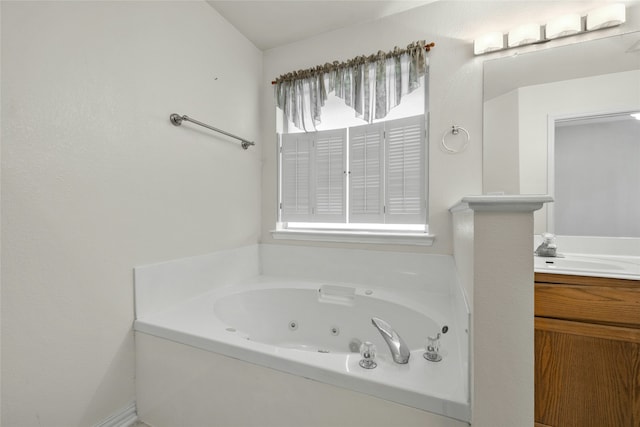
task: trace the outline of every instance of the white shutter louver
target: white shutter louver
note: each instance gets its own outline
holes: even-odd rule
[[[384,222],[383,191],[383,123],[354,127],[349,129],[349,141],[350,185],[349,190],[350,222],[380,223]]]
[[[425,178],[424,174],[425,157],[423,140],[425,129],[423,116],[408,118],[385,122],[386,138],[385,144],[386,180],[386,223],[426,223]]]

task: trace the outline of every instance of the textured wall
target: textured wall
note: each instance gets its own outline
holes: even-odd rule
[[[260,146],[244,151],[234,142],[188,123],[177,129],[167,119],[172,112],[188,115],[247,138],[259,140],[259,84],[263,55],[205,2],[16,2],[2,1],[2,426],[90,426],[134,401],[133,266],[257,243],[260,224]]]

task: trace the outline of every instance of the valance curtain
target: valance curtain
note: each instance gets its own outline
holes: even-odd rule
[[[399,104],[403,96],[420,87],[420,78],[426,74],[428,67],[426,52],[435,44],[426,45],[423,40],[408,45],[406,49],[397,48],[387,53],[381,51],[374,55],[357,57],[346,62],[337,61],[305,70],[296,71],[280,76],[275,82],[275,90],[276,104],[296,127],[308,131],[315,131],[317,125],[321,123],[321,109],[327,99],[328,93],[335,92],[336,96],[344,100],[346,105],[354,109],[356,116],[370,123],[375,119],[384,118],[390,110]]]

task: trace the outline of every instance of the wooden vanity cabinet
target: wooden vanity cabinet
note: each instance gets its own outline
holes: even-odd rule
[[[640,427],[640,281],[631,280],[535,273],[535,415],[536,427]]]

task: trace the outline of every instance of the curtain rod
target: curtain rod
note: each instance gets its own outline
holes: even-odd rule
[[[185,121],[189,121],[209,129],[223,134],[230,137],[237,139],[241,141],[241,145],[244,150],[247,150],[249,146],[255,145],[255,143],[227,132],[206,124],[199,121],[191,118],[185,115],[180,115],[175,113],[170,115],[170,120],[172,124],[176,126],[180,126],[183,120]]]
[[[316,72],[325,68],[329,69],[332,68],[339,68],[343,66],[348,66],[350,61],[354,61],[352,60],[345,62],[340,63],[337,61],[320,66],[314,67],[306,70],[302,70],[295,72],[297,73]],[[394,51],[391,51],[387,53],[379,52],[378,54],[374,54],[367,56],[362,56],[354,59],[372,59],[378,57],[381,53],[387,57],[391,56],[396,56],[406,52],[413,45],[409,45],[406,49],[400,50],[396,47]],[[435,42],[431,42],[424,45],[424,49],[428,52],[435,46]],[[283,78],[287,75],[284,75],[279,77],[275,80],[270,83],[273,85],[277,84],[281,80],[288,80],[291,78]]]

